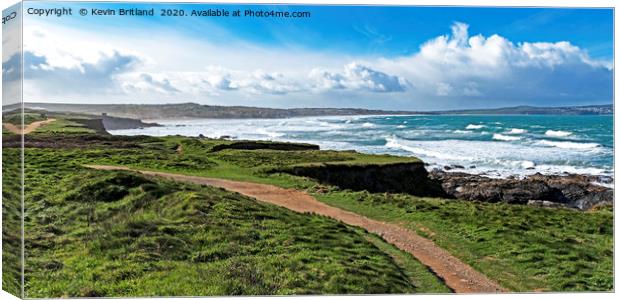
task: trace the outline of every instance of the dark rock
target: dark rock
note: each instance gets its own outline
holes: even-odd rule
[[[325,163],[302,166],[296,166],[289,168],[273,170],[276,172],[284,172],[299,176],[309,177],[316,179],[320,182],[326,184],[334,185],[344,189],[359,190],[365,190],[371,192],[379,192],[406,193],[419,196],[446,197],[451,197],[443,192],[442,188],[438,182],[429,179],[427,171],[422,162],[407,162],[405,163],[379,164],[365,164],[361,165],[336,163]]]
[[[429,173],[429,179],[439,182],[446,194],[458,199],[488,202],[501,202],[517,204],[541,205],[547,207],[553,206],[545,202],[531,202],[535,201],[545,201],[558,204],[558,205],[586,210],[596,206],[613,204],[613,189],[594,184],[599,177],[572,174],[568,175],[542,175],[538,173],[524,178],[518,178],[513,176],[506,178],[492,178],[458,172],[446,172],[439,170],[434,170]]]
[[[149,127],[160,127],[161,125],[154,123],[145,123],[140,120],[136,119],[115,117],[111,117],[107,115],[103,115],[101,121],[106,131],[110,130],[131,129],[139,129]]]
[[[609,176],[608,176],[600,175],[602,176],[597,176],[596,181],[601,183],[608,184],[612,184],[613,182],[613,178]]]
[[[319,145],[300,143],[274,142],[252,141],[238,141],[233,143],[225,144],[219,144],[213,147],[210,151],[215,152],[227,149],[252,150],[268,150],[291,151],[307,151],[320,150]],[[228,136],[223,136],[219,138],[222,139]]]

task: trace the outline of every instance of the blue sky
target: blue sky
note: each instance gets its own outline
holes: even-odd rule
[[[255,18],[153,17],[98,17],[94,16],[50,17],[25,16],[24,24],[26,60],[26,85],[33,92],[25,94],[31,101],[124,103],[130,101],[141,103],[197,102],[205,104],[244,105],[279,107],[321,106],[396,109],[443,109],[477,107],[494,107],[523,104],[545,106],[612,103],[613,13],[611,9],[569,9],[343,6],[237,6],[147,4],[26,3],[25,8],[73,7],[75,12],[81,8],[157,8],[179,8],[189,12],[193,9],[263,9],[281,11],[309,11],[312,17],[299,19]]]

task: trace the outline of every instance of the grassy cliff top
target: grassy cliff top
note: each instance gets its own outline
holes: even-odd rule
[[[26,154],[26,204],[29,214],[26,221],[27,277],[26,297],[178,296],[306,294],[449,292],[447,288],[418,261],[375,236],[325,217],[297,213],[219,189],[146,177],[127,172],[96,171],[80,167],[80,161],[124,158],[124,154],[93,143],[93,148],[75,150],[30,148]],[[6,175],[18,167],[17,161],[7,156],[3,166]],[[6,148],[5,153],[18,153],[18,149]]]

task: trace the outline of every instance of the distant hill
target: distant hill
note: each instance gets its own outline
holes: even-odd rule
[[[49,111],[81,113],[97,115],[106,114],[110,116],[145,120],[146,119],[182,119],[205,118],[225,119],[240,118],[283,118],[317,116],[335,116],[340,115],[344,116],[363,115],[402,115],[419,114],[436,115],[459,114],[501,114],[566,115],[598,115],[613,114],[613,108],[612,104],[606,105],[576,106],[566,107],[542,107],[524,106],[490,109],[477,109],[422,112],[418,111],[399,111],[375,110],[352,108],[302,108],[284,109],[238,106],[222,106],[202,105],[194,103],[170,104],[64,104],[38,103],[26,103],[24,107],[34,109],[44,109]],[[9,110],[18,106],[11,106],[3,107],[3,111]]]
[[[609,115],[613,114],[613,105],[609,104],[607,105],[574,106],[560,107],[544,107],[524,106],[520,106],[491,109],[478,109],[458,110],[442,111],[430,112],[433,114],[506,114],[533,115]]]
[[[44,109],[51,111],[56,111],[80,113],[95,114],[99,115],[105,113],[109,116],[130,118],[137,119],[175,119],[210,118],[227,119],[238,118],[242,119],[247,118],[285,118],[311,116],[359,115],[381,115],[385,114],[394,115],[401,115],[415,113],[408,111],[392,111],[344,108],[306,108],[284,109],[251,107],[241,106],[221,106],[201,105],[193,103],[150,105],[126,104],[109,104],[104,105],[96,104],[61,104],[39,103],[26,103],[25,108]],[[8,109],[5,106],[3,110]]]

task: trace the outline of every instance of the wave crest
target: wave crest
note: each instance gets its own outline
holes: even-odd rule
[[[468,125],[467,125],[465,129],[480,129],[486,127],[485,125],[477,124],[470,124]]]
[[[573,134],[572,132],[566,131],[556,130],[547,130],[545,133],[545,135],[555,137],[565,137]]]
[[[505,133],[510,134],[522,134],[527,132],[527,130],[518,128],[512,128],[512,129]]]
[[[495,140],[506,141],[514,141],[519,140],[522,138],[513,136],[508,136],[500,134],[493,134],[493,137],[491,137]]]
[[[542,145],[560,148],[565,149],[594,149],[600,147],[600,145],[596,143],[586,143],[568,142],[564,141],[562,142],[556,141],[542,140],[538,142],[538,143]]]

